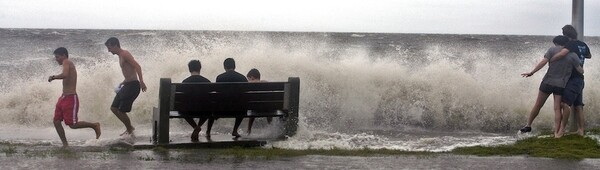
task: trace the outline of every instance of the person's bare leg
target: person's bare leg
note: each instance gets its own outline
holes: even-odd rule
[[[211,131],[214,121],[214,119],[213,118],[209,118],[208,120],[207,129],[205,136],[208,138],[212,137],[211,136]]]
[[[192,131],[191,140],[194,141],[198,141],[199,135],[200,130],[201,132],[201,126],[206,122],[207,118],[200,118],[196,127],[195,126],[193,133]],[[194,123],[195,125],[195,122]]]
[[[574,109],[577,115],[578,121],[578,129],[577,133],[581,136],[583,136],[585,135],[584,126],[585,121],[584,118],[583,106],[575,106]]]
[[[249,121],[248,120],[247,134],[249,135],[251,134],[251,130],[253,125],[253,123],[255,119],[256,118],[252,117],[248,119]]]
[[[233,130],[232,135],[233,136],[236,138],[241,137],[241,135],[237,132],[240,125],[243,119],[242,117],[236,117],[234,126]]]
[[[55,121],[53,122],[56,130],[60,138],[63,145],[63,147],[68,147],[68,143],[66,139],[64,128],[62,126],[61,121]]]
[[[199,136],[198,138],[199,134],[200,130],[201,132],[201,126],[196,126],[196,128],[194,128],[194,129],[191,136],[191,141],[199,141]]]
[[[554,136],[555,138],[559,138],[563,136],[562,135],[560,132],[561,128],[561,122],[563,118],[561,106],[561,96],[559,95],[553,95],[554,99],[553,105],[553,109],[555,114],[554,129]]]
[[[539,114],[540,110],[543,106],[550,94],[549,94],[539,91],[536,99],[536,103],[534,105],[529,115],[528,121],[526,127],[531,127],[532,123],[537,116]]]
[[[119,111],[118,108],[111,107],[111,110],[117,117],[125,126],[126,127],[126,131],[123,133],[119,135],[122,136],[126,134],[132,134],[135,129],[131,124],[130,120],[126,113],[122,112]]]
[[[188,124],[191,124],[189,125],[193,127],[191,128],[196,128],[197,125],[193,119],[194,118],[184,118]]]
[[[96,139],[100,139],[99,138],[101,134],[100,124],[96,122],[97,123],[92,123],[83,121],[79,121],[75,124],[68,126],[73,129],[86,128],[91,128],[95,131],[96,135]]]
[[[562,137],[565,133],[566,129],[566,125],[567,125],[571,110],[571,107],[566,104],[567,103],[562,103],[562,109],[563,113],[562,114],[562,118],[559,132],[558,133],[559,137]]]

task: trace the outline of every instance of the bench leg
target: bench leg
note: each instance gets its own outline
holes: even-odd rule
[[[290,137],[296,134],[298,127],[299,111],[299,103],[300,79],[296,77],[290,77],[287,82],[290,82],[289,89],[290,96],[289,100],[289,109],[290,109],[288,113],[285,117],[285,135],[286,137]]]
[[[160,114],[160,112],[158,108],[153,108],[153,122],[152,120],[153,125],[152,138],[152,142],[155,144],[168,144],[169,142],[169,121],[168,114],[164,115],[165,114]]]
[[[158,140],[158,144],[168,144],[169,142],[169,117],[168,113],[166,114],[160,114],[157,122]]]
[[[157,144],[158,140],[158,126],[159,116],[159,112],[158,108],[154,107],[153,106],[152,113],[153,117],[152,122],[152,135],[151,140],[152,138],[152,143]]]

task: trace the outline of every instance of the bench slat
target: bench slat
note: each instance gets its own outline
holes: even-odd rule
[[[247,111],[245,116],[243,117],[281,117],[285,115],[287,113],[286,112],[279,110],[275,111],[265,112],[261,112]],[[177,111],[170,111],[169,114],[169,118],[194,118],[209,117],[208,114],[182,114],[181,112]],[[226,118],[228,117],[223,117]]]
[[[240,89],[243,91],[283,91],[285,86],[286,82],[265,82],[249,83],[229,82],[225,83],[221,82],[215,83],[172,83],[178,90],[182,88],[193,88],[204,89],[210,91],[228,91],[232,89]]]
[[[283,101],[258,101],[256,102],[248,102],[247,108],[249,109],[247,110],[255,110],[259,111],[270,110],[281,110],[283,107]]]
[[[240,103],[236,102],[222,103],[224,102],[218,103],[212,103],[208,102],[200,103],[190,103],[178,102],[174,103],[174,111],[191,112],[214,112],[225,111],[223,112],[246,110],[256,110],[260,111],[269,110],[285,110],[283,106],[284,102],[282,101],[256,101],[254,102]]]
[[[222,98],[218,96],[221,95],[220,93],[208,92],[203,93],[191,92],[186,93],[182,92],[176,92],[174,99],[176,101],[182,101],[195,103],[198,102],[210,102],[220,98]],[[284,91],[271,91],[267,92],[263,91],[261,92],[244,92],[242,95],[244,100],[251,101],[266,101],[279,100],[283,100],[284,96]]]

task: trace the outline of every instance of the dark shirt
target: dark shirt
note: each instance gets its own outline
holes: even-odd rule
[[[583,66],[585,58],[585,56],[591,55],[590,50],[587,44],[581,41],[577,40],[572,40],[574,41],[569,41],[565,46],[565,48],[569,50],[569,52],[575,52],[579,58],[580,62],[580,65]]]
[[[226,72],[221,74],[217,76],[216,81],[217,82],[248,82],[247,78],[243,75],[233,70],[227,70]],[[229,94],[224,94],[227,96],[232,99],[232,103],[237,103],[235,107],[239,107],[243,108],[246,106],[241,106],[242,103],[246,103],[242,97],[243,96],[238,96],[240,95],[239,91],[234,91]],[[241,111],[235,111],[227,113],[220,113],[222,114],[226,114],[243,115],[247,113],[246,109],[241,109]],[[236,122],[239,118],[241,117],[236,117]],[[237,89],[240,90],[242,89]],[[238,100],[233,100],[236,99]]]
[[[569,50],[569,52],[573,52],[576,53],[579,59],[579,63],[582,67],[584,65],[585,57],[586,56],[591,55],[590,49],[589,48],[586,43],[583,42],[578,40],[571,40],[573,41],[569,41],[565,46],[565,48]],[[573,69],[571,76],[573,78],[583,78],[583,75],[580,73],[574,70]]]
[[[186,83],[193,82],[209,82],[211,81],[206,78],[200,75],[191,75],[191,76],[183,80],[182,82]]]
[[[217,76],[216,81],[217,82],[248,82],[247,78],[243,75],[233,70],[229,70]]]
[[[209,80],[204,77],[200,75],[191,75],[191,76],[187,78],[182,81],[184,83],[188,83],[205,82],[209,82],[210,84],[210,80]],[[188,88],[183,88],[179,86],[177,87],[177,91],[184,92],[185,94],[189,94],[187,100],[193,100],[192,97],[190,99],[190,95],[191,96],[197,96],[195,91],[188,86],[186,87]],[[185,114],[190,115],[200,114],[201,113],[183,111],[182,110],[181,114]],[[189,109],[193,109],[191,108],[186,108]]]
[[[183,80],[182,83],[188,83],[205,82],[209,82],[210,84],[210,80],[209,80],[202,76],[198,75],[191,75],[191,76]],[[188,92],[193,91],[190,89],[185,89],[182,87],[180,87],[178,86],[176,91],[183,92]]]

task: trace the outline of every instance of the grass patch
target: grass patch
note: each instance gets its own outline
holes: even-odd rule
[[[9,146],[7,147],[3,149],[2,148],[2,152],[3,152],[7,155],[9,155],[17,153],[16,148],[15,146]]]
[[[513,144],[508,145],[490,146],[461,147],[454,149],[451,153],[467,155],[488,156],[503,156],[526,155],[536,157],[543,157],[565,159],[571,159],[580,160],[586,158],[600,158],[600,146],[597,141],[589,137],[582,137],[578,135],[568,135],[558,139],[551,137],[542,138],[538,137],[534,137],[520,140]]]
[[[138,157],[138,160],[147,161],[152,161],[156,160],[152,157],[146,154],[144,158],[143,156]]]

